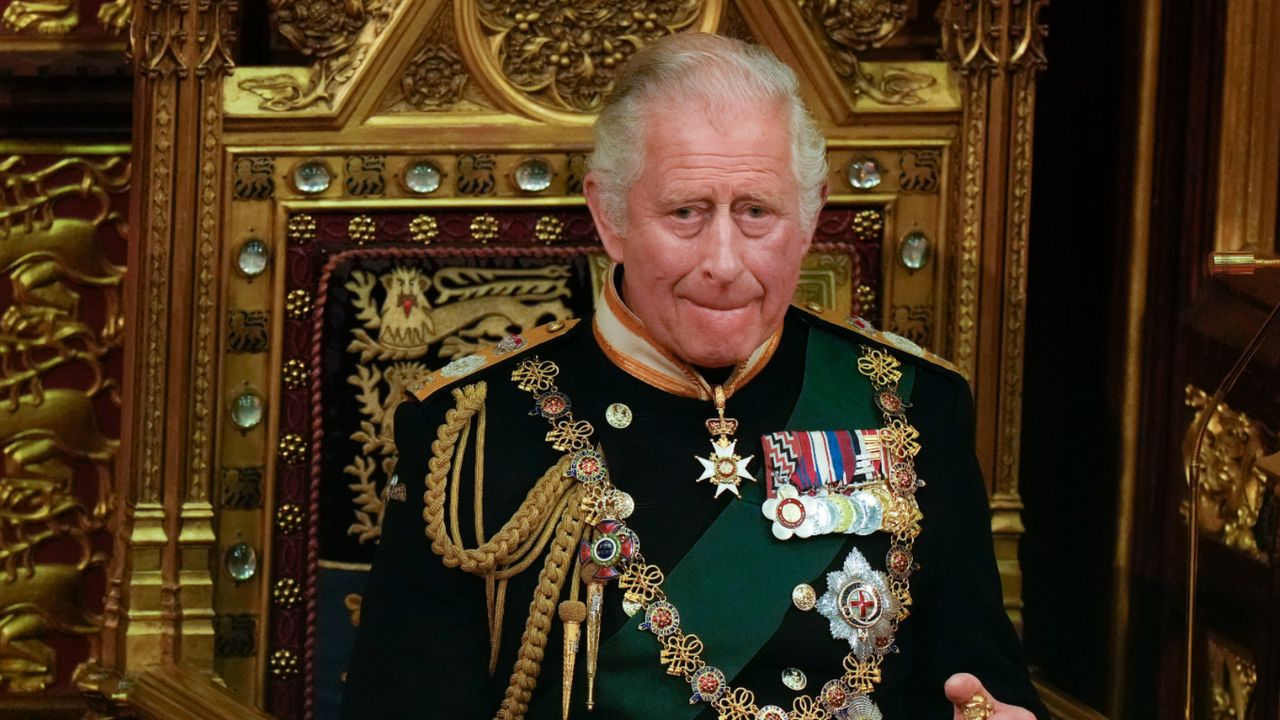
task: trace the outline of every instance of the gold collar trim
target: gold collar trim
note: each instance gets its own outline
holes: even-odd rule
[[[694,368],[657,344],[638,317],[626,306],[618,292],[616,282],[617,263],[613,263],[606,271],[600,300],[597,305],[593,321],[593,331],[598,343],[608,358],[624,371],[643,382],[671,394],[710,401],[713,397],[712,388]],[[750,356],[736,367],[723,385],[727,397],[754,378],[764,367],[777,349],[781,336],[781,328],[754,350]]]

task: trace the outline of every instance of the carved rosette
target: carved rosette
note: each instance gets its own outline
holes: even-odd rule
[[[868,71],[859,58],[858,53],[883,45],[903,27],[907,17],[908,3],[904,0],[797,0],[797,5],[809,23],[825,42],[828,58],[835,72],[848,83],[850,91],[885,105],[916,105],[926,102],[919,92],[936,84],[936,80],[930,76],[898,68],[886,69],[880,76]]]
[[[365,4],[362,0],[271,0],[272,19],[277,29],[296,50],[309,57],[326,58],[345,52],[355,43],[367,20]]]
[[[402,76],[401,85],[405,100],[418,110],[437,110],[450,107],[461,100],[467,78],[461,57],[451,48],[436,44],[428,44],[417,53]]]
[[[389,21],[398,4],[398,0],[271,0],[272,23],[296,50],[316,61],[303,75],[287,72],[251,74],[237,83],[238,88],[262,98],[258,109],[279,112],[304,110],[318,104],[330,107],[340,88],[349,82],[364,60],[369,46]]]
[[[702,0],[623,0],[616,2],[549,3],[536,0],[478,0],[477,7],[481,24],[496,50],[502,74],[519,90],[539,102],[559,110],[583,113],[595,112],[612,87],[618,68],[640,47],[659,38],[690,27],[700,15]]]

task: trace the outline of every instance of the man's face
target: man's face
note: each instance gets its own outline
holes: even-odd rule
[[[799,214],[799,194],[792,169],[788,118],[781,106],[770,109],[740,108],[712,115],[694,106],[651,113],[646,124],[643,171],[629,191],[626,232],[618,234],[602,220],[598,185],[589,177],[585,189],[607,253],[625,267],[623,290],[625,301],[658,343],[689,363],[705,367],[723,367],[742,361],[781,325],[798,280],[800,264],[811,239]]]

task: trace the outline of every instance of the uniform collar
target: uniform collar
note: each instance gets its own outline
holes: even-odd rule
[[[674,395],[709,400],[713,398],[712,387],[695,369],[658,344],[648,332],[641,321],[624,303],[618,290],[618,264],[613,262],[606,271],[600,299],[597,303],[593,321],[593,330],[598,343],[608,358],[622,370],[645,383]],[[757,375],[764,367],[777,349],[781,336],[780,327],[743,362],[736,366],[723,386],[726,396],[730,396]]]

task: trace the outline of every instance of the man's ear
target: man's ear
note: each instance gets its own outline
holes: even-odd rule
[[[619,234],[610,221],[605,208],[604,195],[600,180],[595,173],[588,173],[583,182],[583,193],[605,250],[612,260],[620,264],[624,263],[624,238]]]

